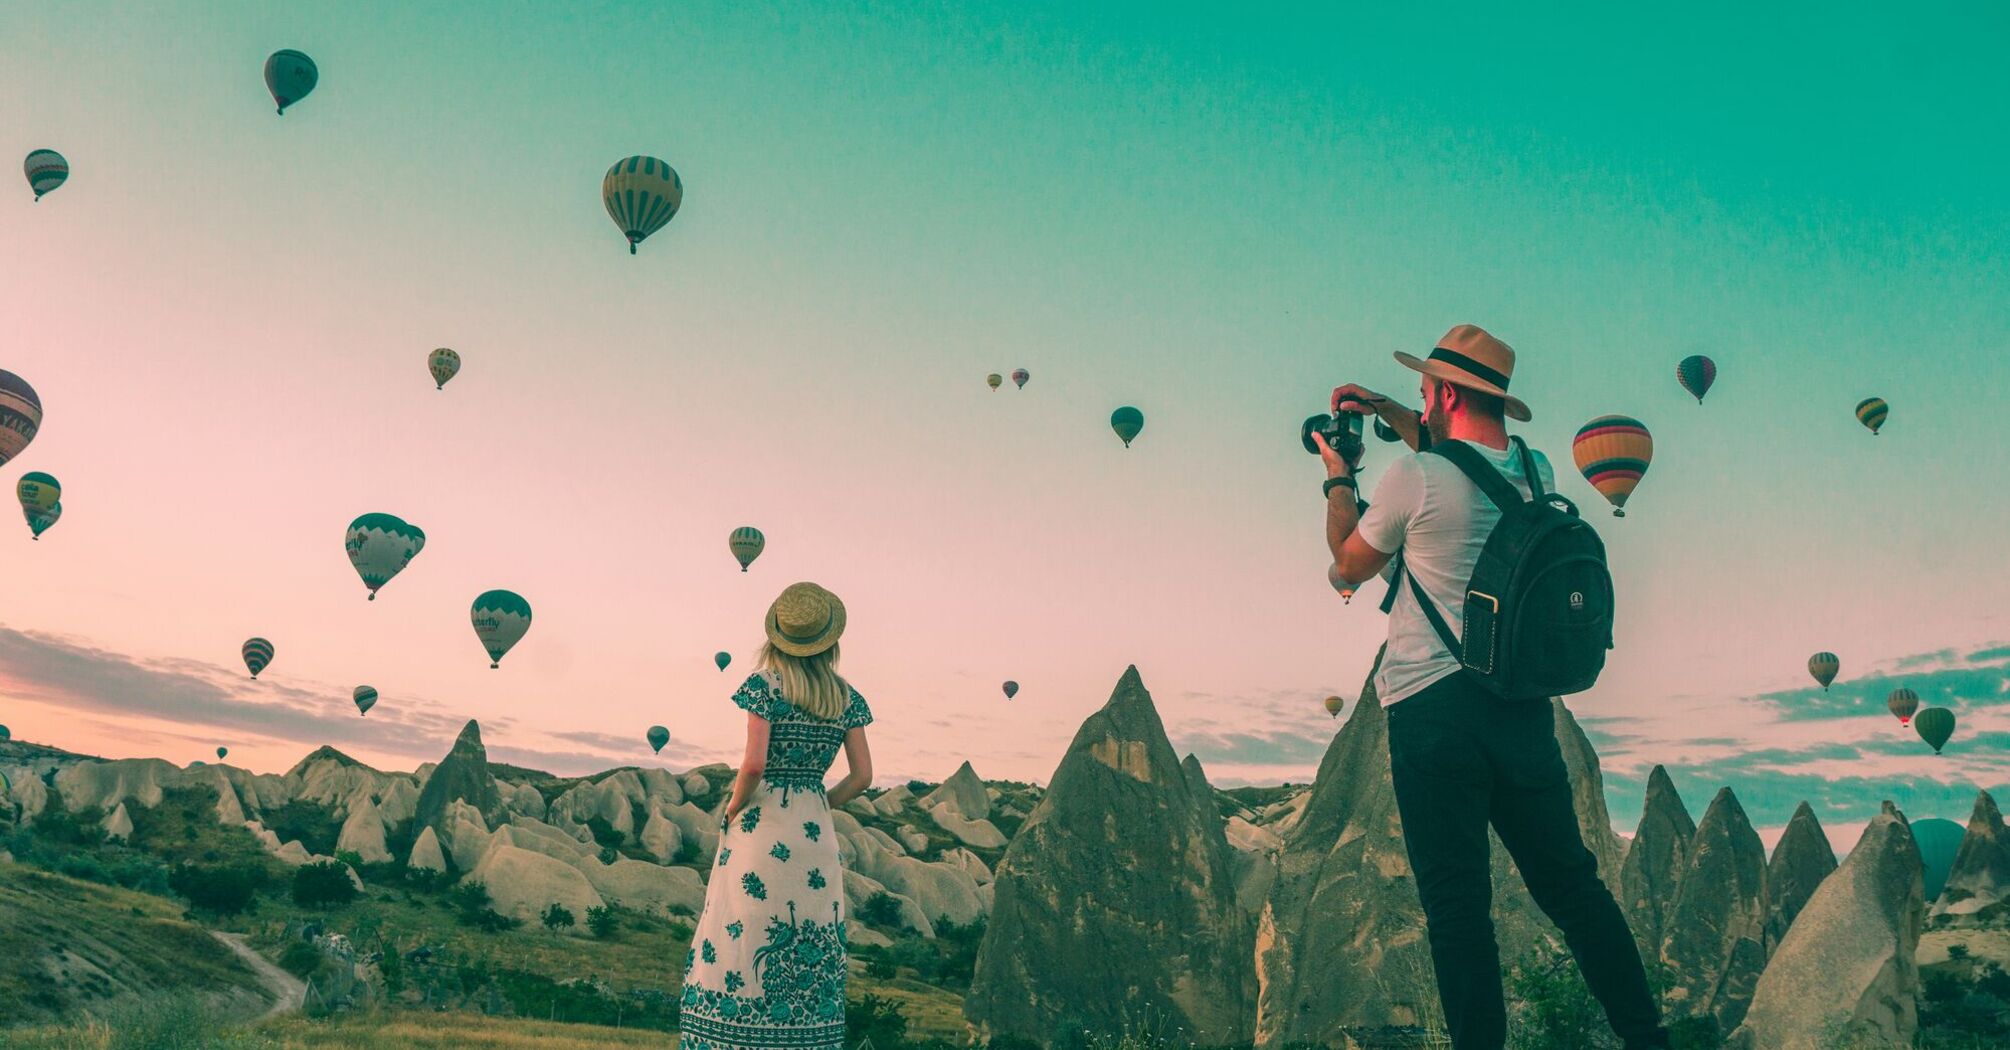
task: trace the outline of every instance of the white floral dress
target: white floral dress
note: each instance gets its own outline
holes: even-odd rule
[[[849,729],[873,720],[864,698],[851,689],[848,704],[837,720],[818,719],[783,699],[775,680],[756,672],[733,695],[734,704],[771,722],[764,774],[744,810],[724,827],[689,956],[680,1005],[681,1046],[689,1050],[740,1050],[744,1048],[841,1048],[845,1035],[846,948],[843,885],[836,837],[823,783]]]

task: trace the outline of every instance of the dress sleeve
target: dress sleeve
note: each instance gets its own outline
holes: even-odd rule
[[[865,726],[873,721],[873,716],[863,696],[854,689],[850,690],[850,699],[841,717],[842,724],[847,729]]]
[[[772,721],[776,719],[776,706],[782,702],[774,693],[766,676],[758,672],[749,676],[732,697],[733,702],[739,707],[751,713]]]

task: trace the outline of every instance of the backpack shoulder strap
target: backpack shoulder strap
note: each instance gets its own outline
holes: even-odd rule
[[[1400,551],[1396,556],[1396,573],[1392,578],[1381,606],[1381,612],[1387,614],[1391,612],[1398,593],[1401,581],[1406,577],[1412,594],[1434,631],[1452,655],[1462,660],[1463,646],[1454,637],[1448,625],[1435,604],[1424,591],[1412,573],[1408,572]]]
[[[1451,462],[1488,496],[1491,501],[1504,513],[1525,502],[1521,495],[1499,471],[1481,457],[1477,451],[1464,441],[1446,441],[1432,446],[1426,453],[1441,456]],[[1533,464],[1531,460],[1524,460],[1525,468]]]
[[[1541,478],[1530,451],[1520,436],[1510,437],[1512,447],[1517,451],[1524,475],[1528,483],[1532,500],[1540,502],[1546,494]]]

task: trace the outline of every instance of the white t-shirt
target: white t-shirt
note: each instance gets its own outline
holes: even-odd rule
[[[1390,464],[1377,484],[1357,531],[1377,551],[1403,554],[1404,576],[1414,575],[1456,638],[1461,637],[1464,593],[1486,539],[1501,514],[1485,494],[1450,461],[1436,454],[1412,453]],[[1388,644],[1375,680],[1379,701],[1385,707],[1413,695],[1459,668],[1459,661],[1444,645],[1417,603],[1407,579],[1396,579],[1398,594],[1390,614]],[[1514,483],[1525,499],[1530,493],[1514,448],[1496,449],[1467,442]],[[1545,455],[1530,450],[1546,491],[1554,492],[1554,476]]]

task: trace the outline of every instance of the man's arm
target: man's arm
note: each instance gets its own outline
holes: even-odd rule
[[[1321,456],[1328,473],[1326,505],[1326,539],[1335,564],[1343,578],[1355,583],[1363,582],[1378,573],[1393,555],[1373,549],[1359,534],[1359,500],[1353,467],[1321,440]]]
[[[1331,403],[1333,412],[1369,410],[1383,423],[1390,427],[1412,451],[1419,450],[1420,415],[1389,398],[1355,384],[1348,384],[1334,389]],[[1342,405],[1353,405],[1351,409],[1343,409]]]

